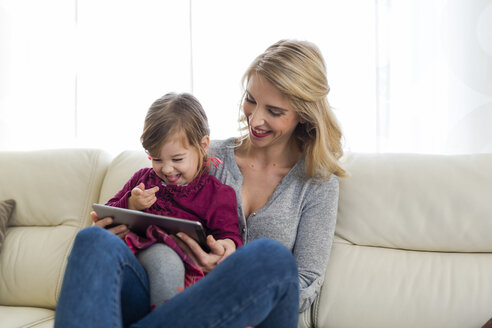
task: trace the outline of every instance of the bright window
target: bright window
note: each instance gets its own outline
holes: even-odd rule
[[[492,152],[492,27],[492,0],[469,1],[451,0],[359,0],[337,1],[252,0],[243,2],[222,0],[195,1],[129,0],[49,0],[40,2],[32,0],[0,0],[0,150],[16,150],[67,147],[88,147],[103,148],[114,154],[126,149],[141,149],[139,140],[145,113],[152,102],[167,92],[193,92],[208,112],[212,138],[224,138],[236,135],[242,75],[251,61],[272,43],[284,38],[306,39],[317,44],[325,57],[331,91],[328,97],[343,128],[346,150],[358,152],[404,152],[447,153]]]

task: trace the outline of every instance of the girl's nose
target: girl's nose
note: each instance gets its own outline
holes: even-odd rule
[[[164,165],[163,165],[161,170],[163,174],[168,175],[172,173],[173,172],[173,168],[172,165],[166,164]]]

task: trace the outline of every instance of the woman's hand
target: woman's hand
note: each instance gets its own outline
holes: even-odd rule
[[[207,244],[211,252],[206,253],[195,240],[188,236],[187,234],[180,232],[176,236],[172,236],[173,239],[178,245],[193,261],[204,273],[208,273],[214,269],[218,264],[235,251],[235,244],[231,239],[227,239],[216,241],[212,235],[207,236]]]
[[[129,231],[128,227],[125,225],[120,225],[109,228],[106,228],[107,226],[112,224],[113,222],[113,218],[109,217],[107,217],[100,219],[94,211],[93,210],[90,214],[93,221],[95,225],[106,229],[111,232],[115,234],[122,239],[124,238]]]

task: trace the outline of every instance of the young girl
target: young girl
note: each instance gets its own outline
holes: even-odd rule
[[[206,156],[209,145],[209,129],[206,115],[200,103],[190,94],[178,94],[170,93],[155,101],[150,108],[146,116],[141,141],[152,162],[152,168],[145,168],[138,171],[113,198],[108,201],[106,205],[144,211],[150,213],[197,221],[201,222],[208,236],[206,241],[214,248],[214,253],[223,254],[217,259],[218,263],[243,244],[239,234],[236,196],[234,190],[208,173],[208,166],[211,160],[219,161]],[[150,226],[143,237],[130,232],[124,238],[147,272],[149,277],[151,308],[161,305],[180,291],[203,277],[208,270],[199,268],[177,245],[174,240],[158,227]]]

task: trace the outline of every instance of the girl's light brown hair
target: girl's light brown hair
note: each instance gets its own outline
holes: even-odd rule
[[[271,46],[254,60],[243,76],[243,85],[246,86],[250,78],[255,74],[259,74],[275,86],[289,101],[298,114],[301,121],[295,130],[293,135],[301,151],[305,154],[306,172],[308,176],[320,179],[328,179],[332,173],[341,177],[346,176],[345,170],[341,167],[339,160],[343,153],[341,142],[342,134],[339,125],[327,99],[327,95],[330,89],[327,82],[325,62],[317,46],[307,41],[281,40]],[[241,122],[246,123],[246,118],[242,115]],[[243,142],[248,142],[248,138],[243,138]]]
[[[175,93],[168,93],[154,102],[150,107],[145,118],[143,132],[141,136],[141,142],[143,147],[151,157],[159,157],[160,150],[166,141],[173,137],[182,137],[183,145],[189,145],[197,150],[199,155],[199,162],[197,175],[207,168],[204,163],[208,160],[206,150],[202,147],[201,142],[204,136],[209,136],[210,133],[207,116],[203,108],[197,99],[190,94],[186,93],[177,94]]]

